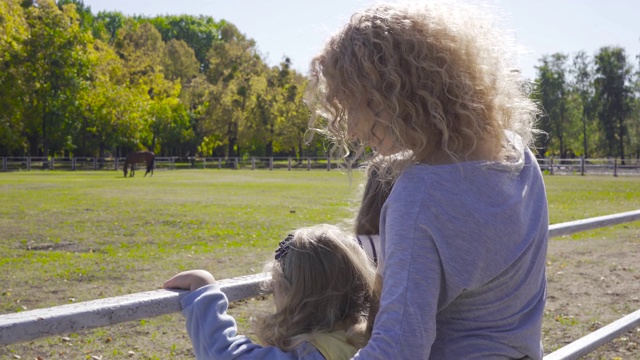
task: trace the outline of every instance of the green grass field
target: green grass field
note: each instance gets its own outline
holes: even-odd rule
[[[152,177],[123,178],[121,172],[91,172],[41,171],[0,173],[0,313],[7,313],[156,289],[175,272],[192,268],[207,268],[219,279],[260,272],[279,241],[293,228],[320,223],[341,223],[351,216],[362,175],[354,172],[352,180],[345,173],[321,171],[180,170],[176,171],[159,171]],[[177,315],[109,327],[66,337],[59,336],[0,348],[0,359],[12,356],[75,359],[92,357],[152,359],[191,358],[190,346],[181,317]],[[564,176],[546,176],[551,222],[556,223],[640,209],[640,179],[628,177]],[[263,306],[256,301],[237,305],[234,310],[239,317],[241,328],[246,329],[247,315],[253,308]],[[607,235],[612,237],[620,226],[573,235],[567,239]],[[637,223],[623,226],[640,227]]]

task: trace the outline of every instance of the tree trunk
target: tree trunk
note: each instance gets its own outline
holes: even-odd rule
[[[42,137],[43,153],[42,155],[47,158],[48,158],[49,150],[49,146],[47,130],[47,112],[46,105],[45,105],[43,110],[42,119]]]
[[[588,150],[587,145],[587,139],[586,122],[586,118],[583,113],[582,121],[583,119],[583,156],[585,159],[588,158],[588,153],[587,155]]]

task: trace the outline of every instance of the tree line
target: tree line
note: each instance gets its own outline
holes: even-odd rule
[[[149,149],[163,156],[207,156],[226,157],[249,156],[324,156],[327,149],[318,137],[309,144],[304,143],[309,113],[303,101],[307,78],[293,69],[287,57],[278,66],[269,66],[258,50],[256,43],[231,23],[207,16],[171,15],[147,17],[104,11],[95,14],[79,0],[1,0],[0,6],[0,154],[7,156],[121,156],[133,150]],[[531,96],[545,108],[539,126],[548,135],[537,138],[536,146],[540,157],[640,157],[640,66],[635,66],[640,56],[630,58],[623,48],[606,46],[591,57],[586,53],[546,55],[539,59],[536,78],[528,84]]]
[[[636,55],[631,61],[624,48],[611,46],[606,46],[599,49],[592,58],[583,50],[573,55],[558,53],[543,56],[536,67],[537,75],[531,96],[542,105],[544,112],[539,127],[549,135],[539,138],[537,143],[539,155],[565,158],[580,157],[591,158],[595,157],[640,158],[640,65],[636,70],[633,61],[640,61],[640,55]]]
[[[2,0],[0,7],[0,154],[42,156],[58,155],[89,156],[121,156],[132,150],[149,149],[163,156],[217,156],[234,157],[249,154],[256,156],[317,156],[326,153],[319,139],[306,146],[304,140],[309,114],[302,100],[307,79],[293,69],[287,57],[277,66],[268,66],[253,41],[245,36],[231,23],[205,16],[169,15],[152,17],[126,16],[119,12],[100,12],[95,15],[79,0]]]

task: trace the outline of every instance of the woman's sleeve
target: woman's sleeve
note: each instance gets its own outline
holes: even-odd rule
[[[234,318],[226,313],[228,306],[228,301],[225,294],[221,292],[217,285],[208,285],[189,293],[181,299],[182,313],[187,319],[187,328],[197,360],[220,359],[277,359],[288,360],[299,359],[320,360],[324,359],[316,349],[306,342],[297,348],[289,352],[285,352],[276,347],[264,347],[253,343],[248,337],[237,334],[237,327]]]
[[[394,204],[403,204],[402,208],[396,208],[393,203],[385,205],[381,222],[384,238],[382,242],[384,252],[379,265],[382,269],[383,285],[379,311],[376,317],[371,338],[367,345],[356,354],[355,359],[428,359],[436,336],[436,316],[442,281],[442,269],[438,251],[432,236],[427,228],[418,224],[418,218],[421,206],[419,197],[401,199],[403,200]]]

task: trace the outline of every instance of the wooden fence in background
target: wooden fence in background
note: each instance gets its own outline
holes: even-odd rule
[[[344,162],[326,157],[309,157],[303,158],[281,157],[222,158],[218,157],[156,157],[155,165],[156,169],[164,170],[193,169],[278,170],[330,170],[339,168]],[[72,171],[91,170],[95,171],[102,170],[122,171],[125,158],[68,157],[59,158],[31,157],[0,157],[0,172],[42,170],[68,170]],[[640,175],[640,159],[561,159],[546,158],[538,160],[540,167],[548,175],[610,175],[615,176]]]

